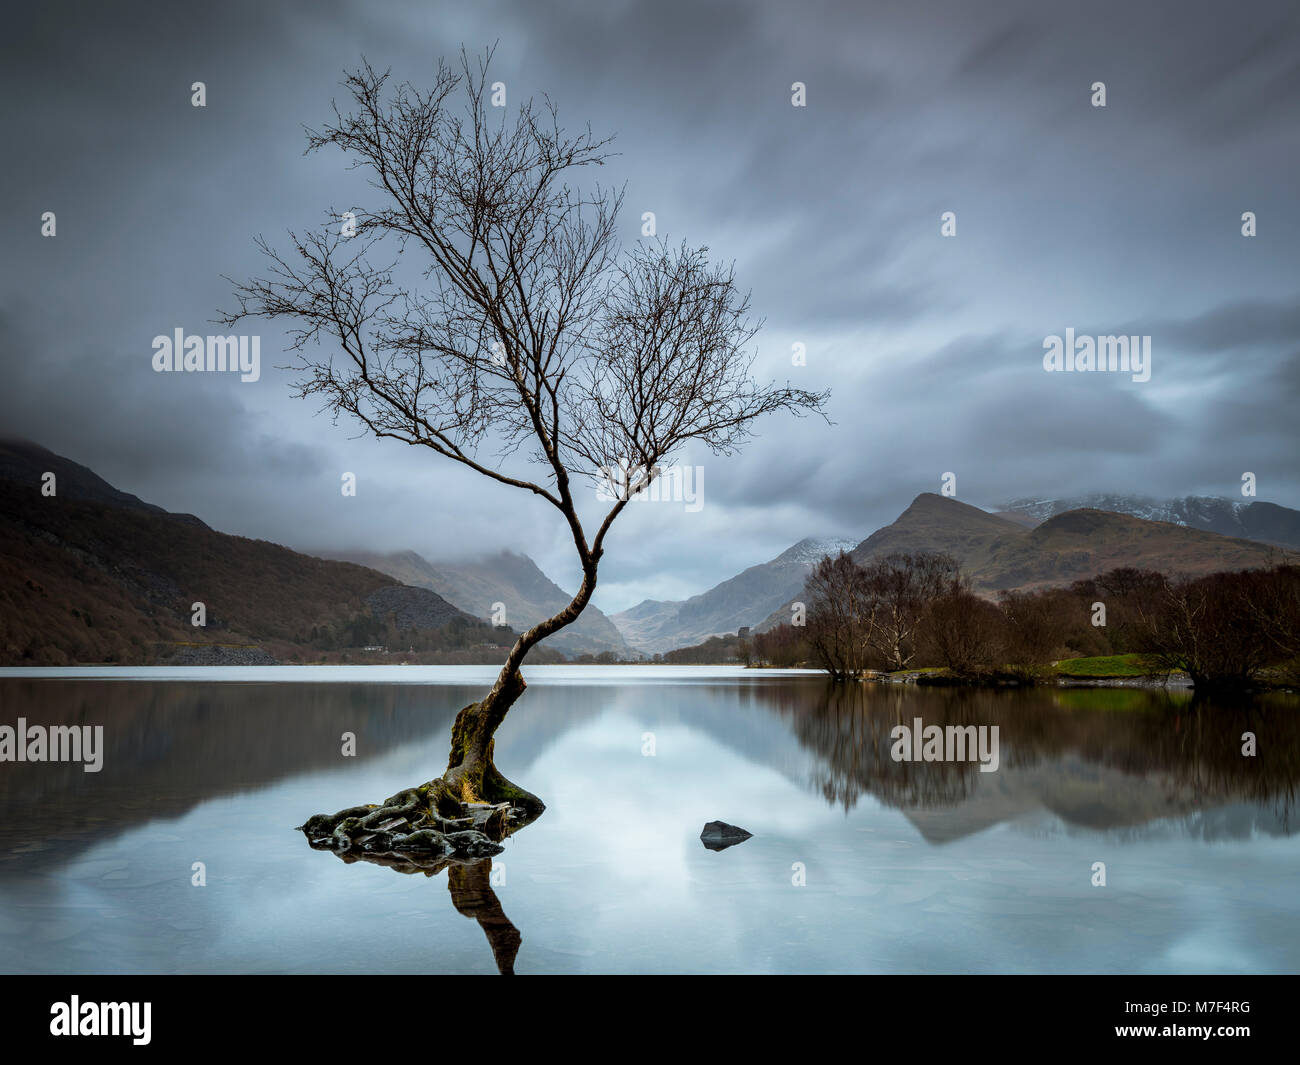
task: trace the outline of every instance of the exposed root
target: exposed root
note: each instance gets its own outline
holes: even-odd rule
[[[454,724],[448,768],[442,777],[391,796],[383,804],[350,807],[331,815],[315,814],[299,827],[313,848],[331,850],[348,861],[363,858],[397,867],[409,863],[414,871],[428,871],[430,864],[488,857],[502,852],[501,840],[537,818],[546,808],[539,798],[507,780],[493,765],[494,731],[525,685],[518,673],[496,686],[486,699],[461,709]]]
[[[441,780],[396,794],[378,806],[351,807],[333,815],[317,814],[299,827],[313,848],[332,850],[339,854],[410,856],[425,858],[480,858],[500,854],[500,840],[533,819],[527,810],[506,803],[457,803],[456,816],[445,816],[450,800]]]

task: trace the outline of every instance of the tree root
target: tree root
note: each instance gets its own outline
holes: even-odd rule
[[[379,806],[351,807],[332,815],[316,814],[299,827],[313,848],[366,857],[409,855],[422,858],[482,858],[502,853],[501,840],[535,818],[526,809],[505,803],[467,803],[452,799],[444,781],[439,780],[395,794]],[[454,801],[455,811],[448,809]]]
[[[411,871],[437,872],[449,862],[482,859],[502,852],[501,840],[539,817],[546,807],[537,797],[507,780],[494,766],[492,732],[525,685],[517,673],[513,679],[482,701],[461,709],[453,726],[451,755],[445,775],[420,786],[398,792],[379,805],[352,806],[333,814],[315,814],[299,827],[313,848],[331,850],[349,862],[360,858],[399,868],[409,864]]]

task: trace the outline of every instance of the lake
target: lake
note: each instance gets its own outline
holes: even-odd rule
[[[1300,971],[1300,847],[1292,817],[1300,773],[1300,698],[1278,694],[1233,704],[1194,701],[1189,693],[1110,688],[987,691],[890,685],[831,686],[820,674],[717,667],[525,667],[529,687],[497,735],[496,765],[549,804],[544,816],[506,840],[504,853],[478,866],[415,876],[310,849],[296,827],[312,814],[379,800],[442,772],[454,713],[487,690],[494,667],[0,669],[0,724],[103,725],[103,770],[87,774],[80,763],[0,763],[0,971],[8,973],[493,973],[506,966],[519,973],[1240,973]],[[973,762],[894,761],[890,730],[913,723],[998,727],[1001,757],[994,773]],[[743,826],[753,837],[720,852],[704,848],[699,835],[712,819]],[[1242,756],[1244,732],[1257,736],[1258,754]],[[342,756],[343,733],[356,735],[356,756]],[[194,863],[202,862],[207,884],[194,886]]]

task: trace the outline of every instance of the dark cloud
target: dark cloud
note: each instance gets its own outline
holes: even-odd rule
[[[1249,301],[1226,304],[1187,319],[1155,323],[1145,326],[1124,327],[1125,331],[1155,333],[1190,352],[1217,354],[1253,347],[1273,349],[1293,343],[1300,335],[1300,291],[1294,297],[1281,301]]]

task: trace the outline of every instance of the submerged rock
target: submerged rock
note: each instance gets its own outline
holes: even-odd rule
[[[749,839],[752,834],[742,828],[719,821],[711,821],[704,826],[700,838],[705,847],[713,851],[720,851]]]

